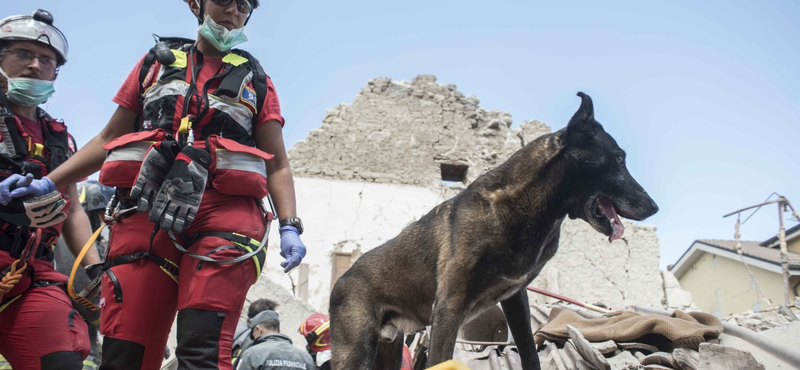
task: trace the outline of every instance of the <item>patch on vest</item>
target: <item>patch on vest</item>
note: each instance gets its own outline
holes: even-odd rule
[[[257,99],[255,91],[251,88],[248,86],[246,84],[242,90],[242,93],[240,99],[243,103],[246,103],[250,105],[253,109],[258,110],[256,106]]]

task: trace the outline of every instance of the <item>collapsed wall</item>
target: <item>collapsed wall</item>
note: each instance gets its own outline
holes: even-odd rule
[[[379,78],[369,81],[350,104],[342,104],[326,113],[322,126],[312,131],[289,151],[298,197],[298,213],[307,228],[302,238],[308,247],[306,281],[298,268],[286,275],[278,267],[279,238],[273,230],[265,269],[267,278],[296,293],[317,310],[326,312],[335,269],[334,262],[343,254],[351,254],[353,259],[393,237],[405,226],[419,218],[440,202],[452,196],[483,173],[501,163],[517,150],[540,135],[550,133],[550,127],[538,121],[526,121],[513,130],[511,114],[480,108],[478,98],[461,94],[455,86],[438,84],[434,76],[419,76],[410,82]],[[600,303],[617,308],[635,304],[662,308],[666,300],[663,279],[659,269],[659,249],[654,227],[627,222],[624,237],[609,244],[606,238],[581,220],[565,220],[559,250],[532,285],[591,303]],[[532,302],[546,302],[545,297],[530,295]],[[306,293],[299,294],[301,284]]]
[[[351,104],[342,104],[326,113],[321,127],[311,131],[306,139],[297,143],[289,152],[294,176],[423,186],[434,188],[441,187],[441,170],[458,172],[464,170],[464,183],[470,183],[482,173],[498,165],[523,145],[525,140],[534,138],[550,131],[549,127],[537,121],[527,122],[523,131],[511,131],[512,118],[510,114],[495,110],[488,111],[478,107],[478,97],[464,95],[456,90],[456,85],[437,85],[435,76],[419,76],[411,82],[397,81],[386,78],[374,78],[362,89]]]

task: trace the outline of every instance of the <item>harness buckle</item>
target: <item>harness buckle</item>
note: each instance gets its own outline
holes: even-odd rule
[[[116,193],[115,193],[107,205],[104,214],[103,220],[107,225],[111,225],[119,220],[123,216],[129,212],[136,210],[136,206],[125,209],[120,209],[120,203]]]
[[[131,258],[134,260],[139,260],[147,258],[150,254],[147,252],[140,251],[132,254],[131,253]]]
[[[182,134],[187,134],[192,127],[192,121],[195,117],[192,115],[186,115],[188,116],[182,118],[181,121],[179,129],[179,133]]]

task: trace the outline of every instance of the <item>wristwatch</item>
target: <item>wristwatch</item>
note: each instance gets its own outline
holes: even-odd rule
[[[296,228],[298,232],[298,235],[302,234],[304,229],[303,224],[300,218],[298,217],[291,217],[280,221],[279,223],[280,227],[287,226],[292,226]]]

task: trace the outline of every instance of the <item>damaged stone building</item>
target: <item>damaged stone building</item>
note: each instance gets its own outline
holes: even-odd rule
[[[309,251],[301,266],[286,275],[279,266],[279,237],[274,229],[270,241],[265,274],[248,295],[248,301],[267,296],[294,295],[295,299],[282,299],[289,307],[279,308],[290,331],[295,331],[302,319],[313,311],[327,313],[329,294],[334,282],[358,256],[397,235],[401,229],[465,187],[482,173],[498,165],[528,142],[553,129],[539,121],[526,121],[513,130],[510,113],[480,108],[478,97],[464,95],[453,85],[438,84],[434,76],[422,75],[409,82],[378,78],[369,81],[350,104],[341,104],[326,113],[321,125],[289,150],[297,194],[298,212],[306,224],[303,239]],[[559,250],[533,285],[590,303],[599,303],[616,308],[637,304],[652,307],[683,307],[691,304],[691,298],[685,295],[670,276],[665,279],[659,269],[659,247],[654,226],[626,222],[625,236],[611,243],[583,221],[565,220]],[[548,302],[548,297],[531,294],[531,302]],[[557,130],[565,126],[569,116],[562,122],[552,123]]]

